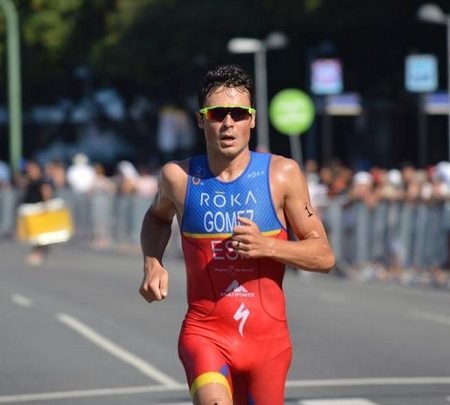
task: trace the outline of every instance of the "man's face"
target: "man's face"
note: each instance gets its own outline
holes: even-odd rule
[[[246,119],[235,121],[229,113],[222,121],[218,121],[209,119],[203,114],[197,113],[197,120],[199,127],[204,130],[208,153],[215,152],[231,157],[237,156],[239,153],[248,148],[250,137],[251,129],[255,127],[255,115],[249,115]],[[220,87],[208,96],[203,107],[220,106],[242,106],[251,107],[249,94],[245,89],[237,88]]]

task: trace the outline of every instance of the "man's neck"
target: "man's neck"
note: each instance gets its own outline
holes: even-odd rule
[[[208,154],[208,164],[209,168],[213,175],[222,181],[227,182],[232,181],[240,176],[244,172],[248,165],[250,161],[250,149],[245,149],[238,155],[233,157],[223,156],[216,156],[213,154]]]

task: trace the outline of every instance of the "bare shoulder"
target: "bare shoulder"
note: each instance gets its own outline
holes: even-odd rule
[[[169,185],[176,185],[181,182],[186,181],[188,174],[190,159],[179,161],[172,161],[168,162],[162,166],[160,173],[160,177],[162,181]]]
[[[298,164],[295,160],[278,155],[272,155],[271,168],[271,179],[275,184],[282,185],[282,184],[287,185],[294,186],[304,182],[304,177],[301,169]]]
[[[182,205],[184,200],[186,190],[190,160],[190,159],[179,161],[171,161],[163,165],[160,172],[159,181],[159,194],[168,198],[178,207]]]

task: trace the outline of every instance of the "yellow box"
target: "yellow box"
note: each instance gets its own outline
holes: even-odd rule
[[[70,239],[74,231],[71,212],[62,199],[53,199],[48,201],[32,204],[23,204],[19,206],[17,222],[17,235],[19,240],[31,243],[37,245],[45,245],[64,242]]]

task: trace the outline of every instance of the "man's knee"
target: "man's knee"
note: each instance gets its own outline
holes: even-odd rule
[[[205,385],[198,390],[194,396],[194,405],[232,405],[232,401],[229,394],[229,391],[224,385],[211,383]]]
[[[232,405],[232,393],[229,382],[225,376],[219,372],[213,371],[211,372],[206,372],[196,377],[190,388],[191,394],[193,399],[194,405]]]

